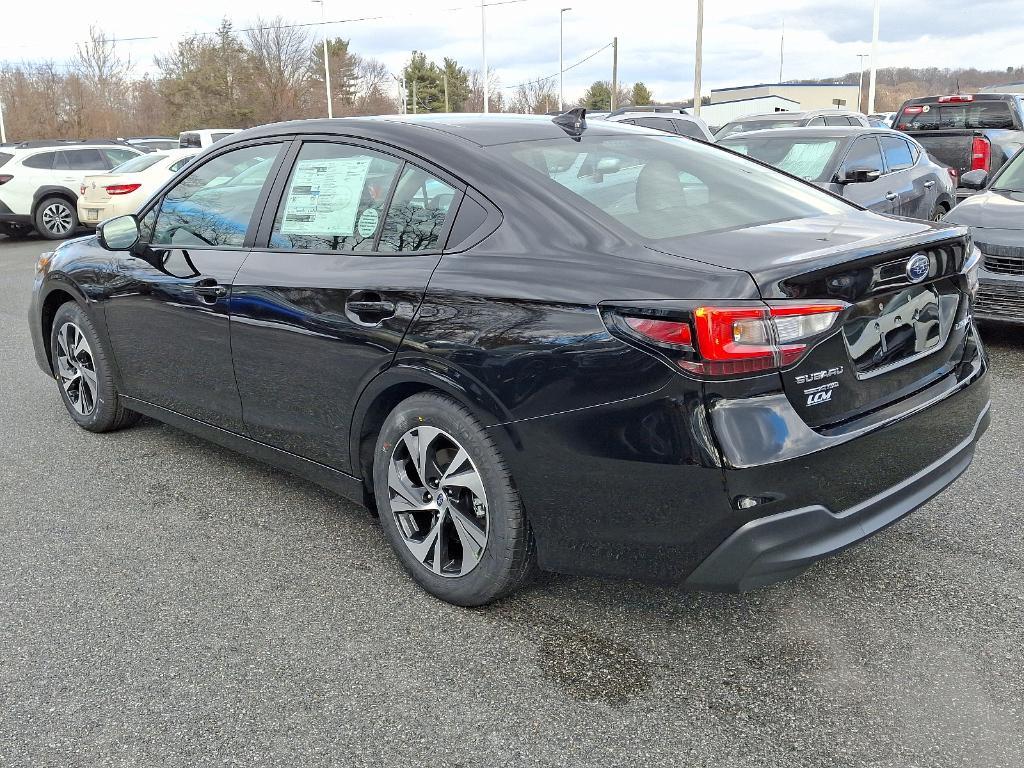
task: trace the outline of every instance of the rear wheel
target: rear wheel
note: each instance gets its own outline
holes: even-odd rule
[[[400,403],[387,418],[376,443],[373,473],[375,496],[383,528],[403,566],[421,586],[438,598],[457,605],[474,606],[486,604],[517,589],[533,571],[535,556],[532,534],[507,467],[495,444],[470,412],[455,401],[438,394],[418,394]]]
[[[138,414],[123,407],[112,378],[110,360],[91,321],[79,305],[68,301],[57,310],[51,332],[51,355],[55,377],[60,388],[61,397],[70,416],[80,427],[95,432],[112,431],[129,425],[138,420]]]
[[[75,205],[63,198],[57,197],[51,197],[43,200],[36,209],[34,218],[35,228],[45,239],[64,239],[73,235],[79,224]]]
[[[938,203],[935,207],[932,213],[931,220],[936,222],[941,221],[943,217],[950,209],[943,203]]]

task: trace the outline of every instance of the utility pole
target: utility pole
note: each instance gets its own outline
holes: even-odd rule
[[[3,113],[3,104],[0,100],[0,143],[7,143],[6,134]]]
[[[857,111],[860,111],[864,109],[863,96],[863,89],[864,69],[863,62],[865,58],[868,58],[868,54],[857,54],[859,61],[859,75],[858,98],[858,102]]]
[[[447,71],[443,73],[444,96],[445,102],[445,111],[446,113],[450,112],[448,84]]]
[[[613,37],[613,60],[612,81],[610,101],[610,111],[614,111],[616,108],[616,102],[617,86],[618,82],[617,77],[617,37]]]
[[[869,87],[868,104],[868,114],[875,113],[876,81],[877,50],[879,35],[880,11],[880,0],[875,0],[874,7],[870,61]]]
[[[785,22],[783,19],[782,24],[782,28],[780,40],[780,53],[779,76],[779,81],[780,85],[783,81],[784,49],[785,29]]]
[[[489,113],[489,82],[487,61],[486,48],[486,31],[485,0],[481,0],[480,4],[481,14],[481,33],[482,55],[482,75],[483,81],[482,85],[483,97],[483,114]]]
[[[702,51],[703,16],[704,14],[704,0],[697,0],[697,15],[696,48],[694,76],[694,99],[693,112],[694,116],[700,116],[701,98]]]
[[[572,10],[571,7],[560,8],[559,40],[559,111],[564,111],[564,12]]]
[[[328,118],[333,118],[333,111],[329,63],[328,42],[326,28],[323,29],[323,48],[324,68],[326,91]],[[325,0],[312,0],[312,2],[321,4],[321,17],[323,22],[325,15]]]

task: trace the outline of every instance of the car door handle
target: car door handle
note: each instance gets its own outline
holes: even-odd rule
[[[892,192],[888,192],[885,196],[886,199],[890,201],[896,200],[898,196],[897,193]]]
[[[392,302],[384,299],[379,294],[371,292],[361,292],[352,294],[346,302],[345,307],[346,314],[354,322],[365,325],[375,325],[393,316],[396,311],[396,305]]]
[[[193,292],[203,300],[212,303],[228,294],[228,287],[218,284],[216,280],[212,278],[204,278],[193,284]]]
[[[933,181],[927,181],[922,185],[926,188],[930,188],[929,189],[934,186],[935,182]]]

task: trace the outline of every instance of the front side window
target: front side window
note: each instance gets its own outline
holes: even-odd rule
[[[388,197],[401,164],[399,159],[354,145],[317,142],[303,145],[290,176],[287,188],[276,215],[270,244],[276,249],[301,250],[372,250],[384,219]]]
[[[880,171],[884,168],[881,154],[877,140],[872,136],[866,136],[856,140],[850,150],[840,170],[840,175],[844,176],[852,170],[875,170]]]
[[[513,143],[490,148],[514,164],[541,175],[643,237],[655,240],[756,226],[770,222],[847,212],[850,206],[819,190],[763,166],[711,146],[675,136],[604,137],[584,135],[579,142],[566,139]]]
[[[914,158],[909,143],[902,138],[891,136],[881,136],[879,139],[885,159],[888,170],[893,171],[904,170],[914,165]]]
[[[809,139],[784,137],[776,138],[763,138],[738,136],[721,142],[723,146],[771,165],[808,181],[821,182],[831,180],[832,160],[841,141],[835,138]]]
[[[204,245],[227,247],[241,247],[262,190],[273,164],[281,149],[280,142],[236,149],[215,157],[197,168],[168,191],[161,204],[154,228],[152,244],[182,247]]]
[[[436,249],[449,218],[456,195],[456,190],[425,171],[408,164],[403,172],[388,210],[378,248],[382,251],[412,252]]]

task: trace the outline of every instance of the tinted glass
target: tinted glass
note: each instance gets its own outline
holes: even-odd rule
[[[666,118],[648,117],[640,117],[632,121],[636,125],[655,129],[673,133],[675,132],[673,124],[671,120]]]
[[[839,172],[842,174],[855,169],[883,170],[883,162],[877,140],[873,137],[869,136],[857,139],[851,148]]]
[[[904,108],[897,121],[897,127],[902,130],[976,129],[1013,129],[1014,125],[1009,103],[996,101],[966,103],[910,105]]]
[[[105,170],[110,167],[105,156],[97,149],[80,149],[76,150],[64,150],[58,159],[58,163],[63,169],[76,170]]]
[[[393,251],[410,252],[439,248],[439,241],[457,193],[453,188],[415,166],[407,165],[403,172],[388,210],[378,248],[382,251]]]
[[[850,207],[816,189],[763,166],[705,144],[673,136],[625,137],[584,136],[580,142],[558,139],[496,146],[491,149],[543,176],[645,238],[660,239],[754,226],[768,222],[847,212]]]
[[[157,150],[165,150],[174,149],[179,147],[179,141],[171,139],[164,140],[145,140],[136,142],[132,142],[140,147],[150,151]]]
[[[138,152],[133,150],[116,148],[105,148],[102,151],[109,160],[111,168],[115,167],[132,159],[139,156]]]
[[[112,169],[110,173],[132,173],[144,171],[160,161],[166,159],[167,156],[157,153],[152,153],[135,156]]]
[[[1018,152],[1005,167],[991,185],[992,190],[1024,192],[1024,150]]]
[[[151,242],[160,245],[194,246],[198,245],[241,246],[264,184],[280,148],[280,143],[236,149],[205,162],[168,191],[162,202]]]
[[[673,123],[678,134],[683,135],[702,140],[706,140],[708,138],[696,123],[684,120],[674,119]]]
[[[830,115],[825,117],[825,124],[829,126],[842,126],[847,127],[851,124],[846,117],[837,115],[835,116]]]
[[[862,127],[864,122],[856,117],[850,116],[846,118],[848,125],[853,126],[858,126]]]
[[[824,118],[820,116],[811,119],[807,124],[807,126],[824,126],[826,123]]]
[[[9,160],[14,156],[8,153],[0,152],[0,166],[2,166]]]
[[[401,163],[399,159],[356,146],[328,143],[305,143],[302,148],[290,176],[287,188],[276,215],[271,240],[273,248],[295,250],[372,250],[384,216],[388,197]]]
[[[833,173],[833,162],[841,141],[836,138],[806,139],[786,137],[772,138],[761,138],[738,136],[718,142],[723,146],[761,161],[766,162],[787,172],[809,181],[822,182],[831,180]]]
[[[194,156],[190,156],[181,159],[174,163],[169,167],[169,171],[176,172],[185,166],[194,159]]]
[[[26,167],[40,169],[49,169],[53,168],[55,158],[57,153],[53,152],[43,152],[27,158],[21,164]]]
[[[719,131],[718,136],[722,137],[737,133],[750,131],[784,127],[792,127],[800,125],[800,118],[767,118],[769,119],[746,120],[736,121],[728,123]]]
[[[180,148],[201,148],[201,139],[199,133],[190,132],[180,134],[179,143]]]
[[[233,132],[217,132],[211,134],[211,141],[215,143],[233,134]]]
[[[893,171],[902,170],[911,167],[915,161],[908,142],[898,137],[888,136],[881,136],[879,139],[886,162],[888,170]]]

